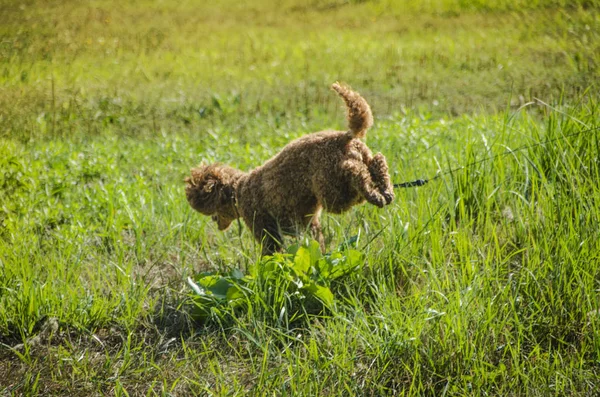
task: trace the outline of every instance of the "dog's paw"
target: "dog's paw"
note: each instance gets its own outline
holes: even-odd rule
[[[381,209],[383,207],[386,205],[386,199],[383,195],[378,192],[373,192],[371,196],[367,198],[367,201]]]
[[[393,191],[385,191],[381,193],[383,194],[382,195],[385,200],[385,204],[388,205],[395,199],[395,195]]]

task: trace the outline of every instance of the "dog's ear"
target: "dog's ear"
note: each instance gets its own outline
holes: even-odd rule
[[[204,176],[204,182],[202,188],[205,193],[215,193],[221,190],[223,183],[222,174],[216,170],[211,170]]]
[[[207,178],[205,183],[203,187],[203,191],[207,193],[210,193],[217,188],[218,184],[218,180],[211,175],[210,174]]]

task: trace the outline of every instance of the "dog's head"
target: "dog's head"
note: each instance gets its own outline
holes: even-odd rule
[[[186,197],[192,208],[201,213],[210,216],[217,224],[219,230],[224,230],[228,228],[232,221],[238,217],[235,205],[235,189],[234,184],[243,173],[240,171],[225,165],[219,164],[213,164],[211,165],[201,165],[191,170],[191,175],[185,179],[186,185]]]

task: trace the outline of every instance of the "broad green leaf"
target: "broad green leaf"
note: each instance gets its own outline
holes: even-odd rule
[[[319,285],[313,282],[305,286],[304,290],[311,293],[314,296],[320,300],[327,306],[331,306],[334,301],[334,297],[330,289],[327,287]]]
[[[357,250],[352,250],[352,249],[347,251],[346,256],[348,262],[350,266],[361,266],[364,262],[364,256],[362,252]]]
[[[310,268],[311,264],[311,254],[309,250],[305,247],[300,247],[296,253],[294,260],[293,269],[300,275],[305,275]]]
[[[197,301],[198,300],[194,300],[194,304],[191,310],[190,314],[194,320],[199,321],[203,321],[207,319],[210,313],[210,306],[207,305]]]
[[[286,251],[287,253],[293,256],[295,255],[300,247],[300,245],[296,244],[292,244],[294,245],[289,246]]]
[[[324,257],[318,260],[316,268],[318,275],[322,278],[327,279],[331,271],[332,265],[329,259]]]
[[[240,287],[236,285],[231,285],[228,289],[226,295],[227,301],[231,302],[232,301],[238,299],[240,299],[244,297],[244,295]]]
[[[244,274],[243,273],[240,269],[235,268],[233,269],[232,269],[230,273],[232,278],[239,280],[243,279],[244,278]]]
[[[320,246],[318,242],[314,240],[311,240],[308,245],[308,249],[310,252],[311,262],[311,266],[314,266],[319,259],[323,256],[321,250]]]
[[[223,277],[216,275],[208,276],[198,280],[198,284],[203,287],[208,291],[215,297],[219,298],[224,299],[226,298],[227,292],[231,285],[232,285],[230,281]]]
[[[333,280],[342,276],[352,271],[357,268],[360,268],[364,262],[363,254],[359,251],[355,250],[349,250],[344,253],[346,255],[331,261],[336,264],[332,268],[330,275],[330,279]]]
[[[270,259],[262,263],[259,269],[257,269],[257,273],[261,273],[263,274],[275,271],[278,266],[277,262],[272,258],[268,258]]]

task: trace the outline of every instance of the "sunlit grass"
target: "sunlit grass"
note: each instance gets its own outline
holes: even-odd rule
[[[174,4],[117,4],[101,0],[89,6],[77,3],[50,2],[15,5],[0,17],[5,39],[0,49],[2,63],[0,104],[2,109],[1,132],[22,135],[96,133],[108,129],[128,134],[203,128],[222,121],[231,129],[254,122],[255,117],[275,116],[276,125],[290,123],[297,128],[298,122],[340,109],[337,98],[331,96],[327,86],[339,79],[361,88],[379,116],[417,109],[438,115],[503,110],[509,105],[517,107],[536,96],[550,102],[562,95],[577,97],[598,78],[598,16],[592,2],[571,3],[569,8],[556,8],[556,2],[542,2],[526,9],[518,2],[483,3],[472,7],[449,1],[421,2],[318,2],[307,4],[292,2],[206,5],[193,1]]]
[[[598,14],[595,2],[492,2],[290,1],[281,2],[190,2],[116,4],[106,1],[80,4],[59,2],[1,4],[0,21],[0,361],[0,395],[58,395],[284,395],[591,395],[597,391],[600,353],[598,284],[600,191],[597,88]],[[333,253],[353,237],[365,260],[359,270],[328,284],[335,300],[326,307],[308,304],[282,287],[261,279],[247,305],[203,321],[195,319],[187,278],[205,272],[247,271],[260,263],[259,249],[245,226],[219,233],[211,220],[192,211],[183,195],[183,177],[200,161],[221,161],[246,170],[263,163],[293,138],[314,130],[343,127],[343,106],[327,87],[338,78],[351,84],[372,103],[377,123],[368,136],[369,147],[386,155],[395,183],[438,176],[423,187],[397,190],[396,202],[382,210],[364,204],[341,216],[323,216],[327,250]],[[289,238],[286,247],[303,240]]]

